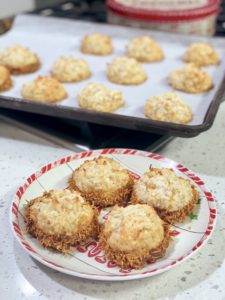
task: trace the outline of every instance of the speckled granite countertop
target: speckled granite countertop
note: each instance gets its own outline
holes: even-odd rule
[[[0,222],[0,299],[14,300],[27,299],[78,299],[108,299],[193,299],[225,299],[225,283],[224,279],[225,269],[225,145],[225,103],[222,103],[214,125],[209,131],[195,138],[189,139],[177,138],[161,150],[162,154],[183,164],[200,174],[217,199],[218,211],[219,215],[215,232],[207,244],[196,255],[177,267],[169,271],[151,278],[122,283],[116,282],[112,283],[98,282],[81,279],[59,273],[42,265],[31,258],[19,245],[14,238],[9,225],[9,208],[11,200],[18,186],[25,178],[42,165],[66,155],[70,154],[70,152],[20,130],[0,121],[0,208],[1,215]]]

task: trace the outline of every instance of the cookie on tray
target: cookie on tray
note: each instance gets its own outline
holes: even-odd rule
[[[193,43],[185,52],[183,56],[183,60],[186,62],[190,63],[194,63],[196,65],[200,67],[205,66],[218,64],[219,62],[219,57],[214,47],[207,43]]]
[[[113,159],[106,157],[99,157],[92,160],[88,160],[83,163],[78,169],[75,169],[69,181],[69,187],[76,190],[80,191],[85,198],[91,203],[96,206],[103,207],[111,206],[116,204],[120,204],[128,201],[130,195],[132,190],[133,183],[133,179],[128,170],[124,169],[120,163]]]
[[[113,51],[112,41],[110,37],[107,35],[99,33],[93,33],[84,37],[82,41],[81,42],[81,50],[83,53],[97,55],[102,56],[111,54]]]
[[[123,106],[125,102],[122,94],[119,90],[108,88],[101,84],[92,83],[88,83],[88,85],[80,92],[78,96],[78,100],[80,107],[85,109],[106,112],[112,112]]]
[[[0,53],[0,64],[4,65],[5,66],[9,69],[10,73],[18,75],[21,74],[25,74],[34,72],[39,69],[40,65],[40,61],[37,55],[29,50],[29,49],[19,45],[9,47],[4,50],[4,51]]]
[[[12,81],[11,79],[9,70],[4,66],[0,65],[0,92],[6,91],[10,89],[12,86]]]
[[[56,78],[61,82],[78,82],[86,79],[90,77],[91,73],[90,69],[85,59],[81,58],[66,57],[62,57],[57,60],[54,63],[51,71],[52,75]]]
[[[164,256],[170,241],[169,228],[160,218],[152,207],[142,204],[138,204],[134,205],[130,205],[126,207],[121,207],[115,206],[109,214],[108,218],[104,225],[100,233],[99,238],[100,245],[107,258],[124,268],[133,268],[138,269],[144,267],[148,263],[152,263]]]
[[[137,85],[142,83],[147,80],[147,75],[144,69],[140,63],[135,59],[134,58],[122,57],[117,57],[112,60],[107,66],[107,76],[110,81],[117,84],[128,85]]]
[[[26,227],[26,231],[38,239],[38,240],[43,246],[52,248],[64,253],[69,252],[70,246],[74,246],[90,237],[95,237],[98,233],[97,212],[92,207],[81,195],[79,192],[67,190],[52,190],[45,193],[41,196],[30,201],[25,209],[24,216]]]
[[[134,185],[131,199],[131,203],[140,203],[147,204],[154,207],[161,219],[167,222],[171,223],[180,222],[184,221],[185,217],[192,211],[196,204],[199,198],[199,194],[195,187],[191,183],[188,179],[185,179],[176,175],[172,169],[164,168],[161,169],[157,168],[150,168]]]
[[[193,64],[188,64],[183,67],[172,71],[171,71],[168,77],[169,84],[175,89],[178,90],[188,93],[200,93],[205,92],[209,90],[213,87],[213,84],[212,79],[209,74],[199,68]]]
[[[151,97],[146,103],[144,107],[144,115],[150,119],[155,120],[175,123],[180,124],[185,124],[189,123],[192,119],[192,113],[191,109],[185,101],[178,95],[174,92],[170,92],[159,95]]]
[[[63,85],[55,78],[45,76],[43,77],[40,76],[35,79],[29,82],[24,84],[22,87],[21,93],[22,97],[28,100],[37,102],[50,103],[55,103],[64,99],[67,97],[67,93],[65,90]]]
[[[141,62],[158,62],[163,60],[164,59],[164,55],[162,50],[160,46],[155,40],[148,36],[139,36],[141,37],[136,37],[130,40],[130,41],[127,46],[126,52],[128,57],[132,57]]]

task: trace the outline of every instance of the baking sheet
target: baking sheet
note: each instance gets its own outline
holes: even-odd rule
[[[92,77],[79,83],[69,83],[64,85],[68,93],[69,98],[55,105],[78,108],[77,95],[86,85],[90,81],[104,84],[110,87],[118,89],[123,92],[126,104],[123,108],[117,110],[114,114],[139,118],[146,119],[143,113],[144,104],[149,97],[172,90],[167,81],[167,76],[169,72],[183,65],[182,56],[185,50],[192,42],[199,41],[205,41],[211,43],[216,49],[221,59],[221,63],[216,66],[211,66],[204,69],[212,76],[214,83],[214,87],[210,92],[199,94],[188,94],[176,91],[190,106],[193,112],[193,119],[188,125],[198,125],[202,124],[211,102],[223,79],[225,67],[225,44],[223,39],[219,38],[190,37],[167,33],[163,33],[109,25],[95,24],[86,22],[65,20],[51,17],[45,17],[30,15],[21,15],[15,18],[13,27],[9,32],[0,37],[0,51],[9,46],[19,44],[29,47],[32,51],[37,53],[41,59],[42,65],[39,71],[28,75],[13,76],[14,87],[10,90],[1,94],[2,96],[15,97],[17,101],[22,101],[20,94],[21,87],[24,83],[33,79],[40,75],[50,75],[51,68],[54,61],[61,56],[65,56],[82,57],[86,59],[92,71]],[[142,34],[148,34],[157,40],[160,44],[165,54],[165,58],[162,62],[152,63],[142,64],[148,75],[148,79],[145,83],[135,86],[126,86],[114,84],[109,81],[106,76],[106,66],[114,57],[124,55],[125,46],[130,38]],[[91,55],[84,54],[79,50],[80,42],[84,35],[93,32],[102,32],[110,35],[113,39],[114,51],[112,55],[99,57]]]

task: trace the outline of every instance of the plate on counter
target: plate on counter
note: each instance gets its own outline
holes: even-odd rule
[[[10,213],[10,221],[13,232],[17,240],[23,248],[34,258],[45,265],[60,272],[83,278],[108,281],[120,281],[144,278],[164,272],[180,264],[199,250],[207,241],[214,230],[216,218],[216,207],[214,198],[200,178],[186,167],[162,156],[157,154],[141,151],[129,149],[104,149],[78,153],[48,164],[30,176],[18,189],[12,203]],[[114,263],[106,259],[105,255],[101,250],[97,241],[91,240],[71,248],[70,254],[65,255],[49,249],[43,248],[39,242],[25,231],[25,224],[23,218],[24,209],[29,201],[43,194],[43,192],[53,189],[60,189],[68,187],[68,179],[71,175],[74,169],[78,168],[84,161],[94,158],[100,156],[110,157],[118,161],[133,174],[134,178],[138,178],[151,166],[159,168],[172,168],[176,174],[191,181],[198,191],[200,195],[199,201],[194,211],[189,215],[184,223],[178,223],[171,226],[170,231],[173,240],[166,252],[165,256],[154,263],[148,264],[143,268],[138,270],[121,268]],[[107,210],[100,212],[104,215],[107,214]]]

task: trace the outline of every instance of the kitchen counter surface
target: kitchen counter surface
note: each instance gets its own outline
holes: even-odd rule
[[[60,273],[44,266],[32,259],[21,247],[14,238],[9,225],[9,207],[14,194],[20,183],[33,172],[48,162],[53,161],[63,156],[71,154],[71,151],[60,148],[46,141],[14,127],[0,120],[0,210],[1,214],[0,223],[0,299],[6,300],[35,299],[81,299],[85,300],[94,299],[131,299],[213,299],[225,299],[225,283],[224,279],[225,269],[225,145],[225,102],[220,107],[215,123],[211,129],[195,138],[189,139],[176,138],[159,152],[167,157],[175,160],[185,165],[201,176],[217,199],[218,211],[218,219],[216,229],[211,239],[198,253],[184,263],[169,271],[159,275],[145,279],[125,282],[98,282],[81,279]]]

